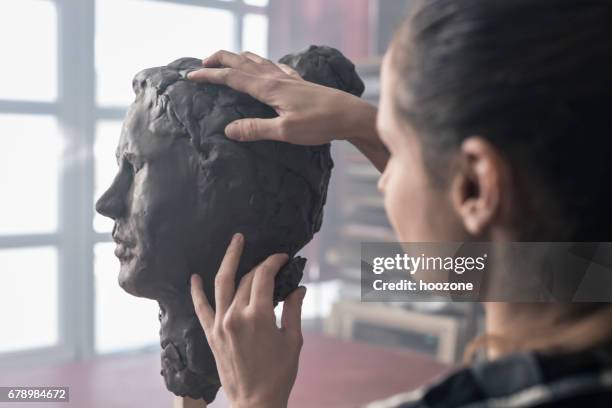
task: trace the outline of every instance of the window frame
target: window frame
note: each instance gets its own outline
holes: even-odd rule
[[[95,46],[95,0],[43,0],[52,2],[56,6],[57,24],[57,100],[48,102],[22,101],[0,99],[0,113],[50,115],[56,118],[65,143],[65,148],[62,158],[62,169],[58,177],[58,229],[52,233],[7,235],[0,235],[0,249],[50,246],[58,251],[58,342],[53,346],[5,352],[0,352],[0,369],[72,361],[95,357],[95,304],[94,245],[112,241],[111,234],[94,231],[94,148],[96,127],[99,121],[123,119],[128,106],[99,106],[96,101]],[[142,0],[225,10],[231,11],[234,19],[234,49],[242,50],[243,17],[247,14],[259,14],[268,16],[268,7],[249,6],[241,0]],[[66,160],[70,157],[84,157],[84,160]]]

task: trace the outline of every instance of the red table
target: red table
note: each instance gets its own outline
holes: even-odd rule
[[[400,392],[410,390],[427,383],[450,369],[422,354],[396,351],[359,342],[350,342],[313,335],[306,335],[300,362],[300,369],[289,404],[289,408],[331,407],[336,408],[357,407],[367,402]],[[49,408],[118,408],[125,407],[168,408],[172,406],[172,396],[165,388],[160,373],[159,353],[150,352],[97,358],[89,361],[30,369],[19,369],[9,373],[0,371],[0,386],[70,386],[70,403],[37,403],[30,406]],[[210,408],[222,408],[229,406],[221,391]],[[15,403],[16,408],[26,408],[31,404]],[[0,408],[8,408],[12,404],[0,403]]]

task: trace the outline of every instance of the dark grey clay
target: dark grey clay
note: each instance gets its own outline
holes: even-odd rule
[[[233,120],[246,117],[275,117],[277,112],[246,95],[222,86],[197,84],[185,79],[185,73],[201,67],[201,59],[182,58],[166,66],[143,70],[132,80],[136,97],[126,116],[116,154],[119,166],[116,179],[96,204],[97,211],[115,221],[113,237],[117,244],[116,255],[120,260],[119,284],[130,294],[157,300],[160,308],[162,359],[162,373],[168,389],[177,395],[213,401],[220,385],[214,359],[195,314],[189,293],[189,278],[192,273],[201,274],[208,299],[214,300],[213,281],[231,236],[240,231],[245,235],[245,248],[237,275],[237,280],[272,253],[288,253],[292,258],[278,274],[275,289],[275,301],[281,301],[297,287],[302,275],[305,259],[294,256],[320,228],[332,163],[329,145],[308,147],[268,141],[238,143],[224,137],[224,127]],[[355,72],[353,64],[336,50],[326,47],[311,47],[306,51],[285,57],[280,61],[295,68],[304,79],[344,90],[360,96],[364,85]]]

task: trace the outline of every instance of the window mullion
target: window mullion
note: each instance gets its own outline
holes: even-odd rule
[[[234,45],[236,52],[241,52],[243,47],[242,39],[243,37],[243,20],[244,14],[241,8],[234,13],[235,24],[234,39]]]
[[[92,229],[93,207],[93,147],[95,80],[94,57],[95,0],[56,0],[58,5],[59,75],[59,93],[58,104],[60,125],[66,142],[60,186],[60,252],[59,259],[60,265],[59,304],[60,339],[73,353],[74,358],[90,357],[93,353],[94,329],[93,233]]]

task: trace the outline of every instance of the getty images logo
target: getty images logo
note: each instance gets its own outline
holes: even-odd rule
[[[469,256],[464,257],[460,256],[455,257],[427,256],[423,254],[419,256],[411,256],[407,254],[397,254],[392,257],[373,257],[372,268],[373,273],[379,275],[387,271],[404,271],[413,275],[418,272],[435,271],[442,271],[453,272],[460,275],[468,271],[481,271],[485,269],[488,256],[485,252],[482,256],[475,257]]]

